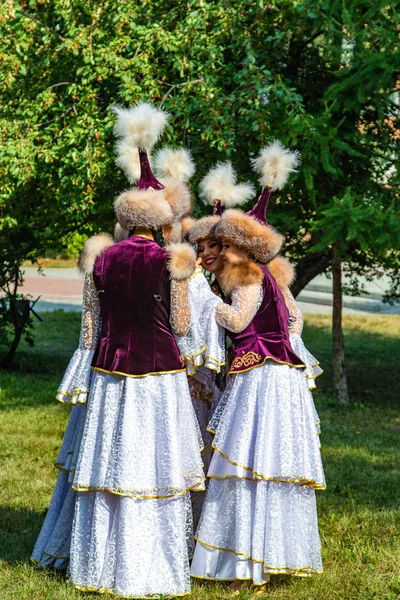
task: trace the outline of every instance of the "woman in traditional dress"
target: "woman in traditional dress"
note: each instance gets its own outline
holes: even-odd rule
[[[233,345],[233,358],[229,368],[228,384],[209,426],[215,434],[213,445],[215,451],[208,472],[210,481],[196,538],[197,542],[191,570],[192,576],[205,579],[249,581],[259,585],[265,583],[272,573],[305,576],[322,571],[315,494],[315,490],[326,488],[320,453],[318,420],[305,373],[307,365],[293,350],[290,341],[288,326],[290,316],[282,293],[266,265],[278,255],[284,238],[266,224],[265,215],[271,188],[280,188],[282,171],[285,179],[298,160],[279,145],[268,149],[272,157],[281,159],[271,172],[264,164],[262,183],[265,187],[255,208],[248,215],[236,210],[225,211],[216,227],[216,235],[222,241],[224,261],[223,288],[231,297],[231,305],[219,304],[216,310],[217,321],[226,328]]]
[[[205,486],[200,453],[202,441],[189,393],[185,371],[173,334],[186,334],[191,324],[187,280],[195,269],[196,256],[190,246],[178,244],[166,250],[155,241],[162,238],[162,227],[174,222],[176,206],[190,194],[185,186],[174,183],[162,185],[151,172],[146,152],[156,141],[166,122],[166,114],[143,103],[131,110],[117,109],[116,133],[136,147],[140,156],[142,172],[136,187],[122,194],[115,202],[116,216],[122,227],[131,233],[130,238],[116,244],[107,236],[95,236],[86,243],[80,262],[85,278],[81,347],[71,361],[57,398],[80,406],[73,409],[58,465],[68,476],[59,477],[51,508],[32,556],[44,565],[50,559],[60,568],[69,560],[70,581],[79,589],[113,593],[123,597],[177,596],[190,593],[189,558],[192,537],[190,491]]]
[[[212,168],[200,183],[200,196],[205,202],[213,207],[213,215],[203,217],[192,223],[186,234],[186,239],[197,248],[197,252],[199,268],[189,282],[189,294],[192,314],[200,316],[193,319],[190,335],[192,339],[188,340],[183,336],[178,342],[184,356],[192,356],[189,360],[188,380],[192,399],[202,434],[204,445],[202,456],[205,470],[209,468],[212,452],[212,434],[207,430],[207,426],[215,410],[225,383],[226,373],[225,369],[224,330],[219,327],[219,339],[212,333],[216,324],[215,315],[216,307],[224,295],[219,283],[223,267],[221,252],[222,246],[215,236],[214,231],[222,213],[222,206],[229,207],[243,204],[255,194],[253,186],[247,183],[237,183],[235,172],[230,162],[223,162]],[[192,492],[194,530],[196,530],[200,516],[204,499],[204,492]],[[213,277],[211,284],[204,276],[202,269]],[[219,362],[215,362],[217,343],[219,343]],[[185,350],[183,344],[188,342],[189,350]],[[200,348],[200,352],[195,350],[196,345]]]

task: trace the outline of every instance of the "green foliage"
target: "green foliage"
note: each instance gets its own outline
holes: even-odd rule
[[[0,149],[0,260],[7,261],[8,249],[15,244],[21,260],[34,259],[72,231],[84,234],[113,229],[113,199],[127,184],[114,163],[113,116],[109,109],[114,104],[130,105],[141,100],[150,101],[170,111],[172,116],[163,143],[189,146],[198,166],[193,188],[214,162],[230,158],[243,178],[255,179],[248,160],[265,144],[275,138],[302,152],[303,165],[286,190],[272,200],[268,218],[287,235],[287,251],[298,264],[298,281],[303,282],[302,274],[324,255],[328,257],[321,270],[329,264],[338,211],[332,213],[333,199],[345,205],[351,222],[342,245],[343,257],[353,272],[373,273],[379,267],[389,268],[394,280],[393,290],[398,289],[399,190],[398,152],[399,128],[399,14],[392,3],[381,0],[366,0],[344,3],[340,0],[273,0],[267,3],[248,0],[144,0],[137,2],[106,0],[101,3],[71,0],[6,0],[0,7],[0,131],[2,142]],[[376,221],[381,229],[377,237],[368,236],[363,227]],[[199,204],[196,215],[208,210]],[[359,216],[367,205],[368,218]]]

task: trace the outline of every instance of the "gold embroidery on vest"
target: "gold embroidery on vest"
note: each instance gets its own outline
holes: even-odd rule
[[[258,354],[251,351],[244,354],[240,357],[236,357],[232,362],[231,369],[238,369],[244,367],[249,367],[256,364],[260,362],[262,357]]]

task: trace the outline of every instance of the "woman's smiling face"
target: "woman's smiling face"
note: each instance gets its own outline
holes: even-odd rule
[[[214,238],[206,238],[199,241],[198,244],[198,256],[201,260],[201,266],[208,271],[214,274],[217,274],[222,271],[223,265],[222,259],[220,255],[222,247],[221,243]]]

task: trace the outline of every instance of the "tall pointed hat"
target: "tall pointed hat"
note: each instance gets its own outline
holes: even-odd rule
[[[130,182],[134,184],[133,188],[122,193],[114,203],[117,220],[123,231],[133,231],[137,228],[150,229],[154,230],[171,224],[182,209],[182,205],[187,206],[190,202],[190,192],[184,184],[171,181],[162,182],[157,179],[152,170],[149,155],[165,127],[169,114],[147,103],[141,103],[134,107],[129,109],[118,107],[113,109],[117,116],[117,120],[114,129],[116,136],[120,138],[116,146],[117,158],[117,163],[125,172]]]
[[[291,152],[283,147],[281,143],[276,140],[269,146],[262,149],[258,157],[252,161],[253,167],[261,176],[259,180],[263,188],[256,205],[246,214],[238,210],[229,210],[225,212],[216,228],[216,233],[219,238],[228,240],[253,256],[256,261],[266,264],[279,254],[284,241],[283,236],[267,223],[266,215],[269,199],[273,190],[282,189],[286,182],[291,172],[295,171],[300,159],[298,152]]]
[[[220,162],[210,170],[200,183],[200,195],[205,203],[212,206],[212,216],[203,217],[196,221],[187,233],[188,240],[192,243],[198,243],[199,240],[214,236],[215,228],[219,222],[224,208],[228,208],[244,204],[255,195],[255,190],[252,184],[248,183],[237,183],[236,173],[231,162]]]

